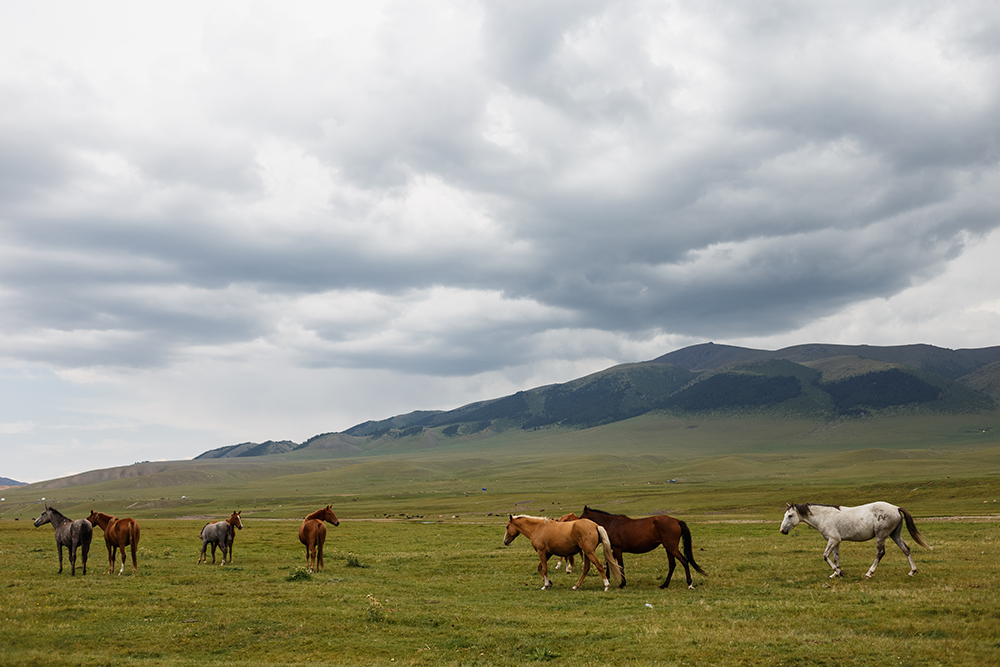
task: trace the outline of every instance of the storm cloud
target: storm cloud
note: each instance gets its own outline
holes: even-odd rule
[[[251,3],[85,6],[5,3],[0,47],[0,352],[10,386],[52,373],[75,387],[59,410],[121,417],[133,433],[158,426],[191,430],[184,456],[241,438],[303,438],[408,409],[447,407],[707,340],[775,346],[821,335],[825,342],[989,346],[1000,308],[997,268],[981,248],[996,248],[1000,204],[1000,10],[993,3],[706,3],[574,2],[298,3],[280,6]],[[285,384],[275,412],[296,404],[293,418],[272,416],[275,432],[263,433],[267,407],[244,416],[245,387],[270,387]],[[2,443],[46,442],[44,416],[27,423],[12,412],[0,415]],[[76,392],[88,383],[117,388],[132,397],[113,408]],[[181,408],[193,385],[213,388],[214,400]],[[335,410],[299,394],[353,396]],[[947,284],[954,292],[933,302],[909,294]],[[951,277],[986,271],[973,286]]]

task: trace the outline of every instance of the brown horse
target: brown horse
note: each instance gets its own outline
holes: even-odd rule
[[[324,567],[323,556],[323,548],[326,538],[327,530],[323,522],[327,521],[334,526],[339,526],[339,520],[329,505],[308,515],[304,520],[299,531],[300,542],[306,547],[306,553],[309,571],[314,572],[317,567],[321,571]]]
[[[658,515],[637,519],[585,507],[580,517],[591,520],[607,529],[613,546],[613,554],[622,572],[620,587],[625,587],[626,583],[622,553],[646,553],[662,545],[668,553],[669,570],[661,589],[668,586],[675,568],[675,559],[680,561],[684,568],[689,589],[693,589],[692,579],[689,568],[689,564],[702,575],[706,574],[693,558],[691,535],[685,522],[666,515]],[[678,543],[683,540],[684,554],[678,548]]]
[[[592,563],[602,575],[605,591],[609,589],[610,583],[596,555],[597,545],[602,545],[605,557],[605,565],[618,580],[622,577],[617,563],[607,556],[612,549],[608,534],[604,528],[589,520],[582,520],[561,522],[550,519],[525,515],[509,515],[509,521],[506,528],[503,544],[508,545],[520,534],[525,534],[531,542],[539,557],[538,571],[543,580],[542,590],[552,587],[552,583],[547,574],[548,570],[547,561],[553,555],[567,557],[581,552],[585,555],[583,571],[573,590],[579,589]]]
[[[211,544],[213,563],[215,563],[215,554],[217,546],[221,549],[222,565],[226,565],[228,553],[228,561],[231,565],[233,561],[233,546],[236,528],[242,530],[243,526],[240,515],[241,511],[234,511],[225,521],[215,522],[207,524],[203,527],[200,536],[203,541],[200,557],[198,563],[207,562],[206,547]]]
[[[131,546],[132,566],[132,574],[137,573],[137,547],[140,536],[139,524],[132,518],[119,519],[113,516],[100,512],[92,511],[88,519],[94,526],[98,526],[103,530],[109,557],[110,566],[109,574],[113,574],[116,557],[116,550],[121,549],[122,564],[119,575],[123,573],[126,561],[126,546]]]

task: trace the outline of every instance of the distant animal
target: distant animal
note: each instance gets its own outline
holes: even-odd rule
[[[574,564],[574,556],[560,557],[556,564],[554,569],[559,570],[564,561],[566,564],[565,573],[571,574]],[[579,520],[579,517],[574,513],[569,513],[559,518],[558,521],[562,522]]]
[[[876,558],[864,577],[871,578],[885,553],[885,542],[887,537],[891,537],[909,561],[911,577],[917,572],[910,550],[900,535],[904,522],[911,537],[921,546],[930,549],[917,529],[913,518],[906,509],[884,502],[875,502],[853,507],[806,503],[798,504],[786,504],[786,510],[780,526],[781,533],[786,534],[800,522],[818,530],[828,543],[823,553],[824,560],[834,569],[829,578],[844,576],[839,564],[839,543],[844,540],[859,542],[876,538]]]
[[[217,545],[221,551],[222,565],[226,564],[228,555],[228,561],[231,565],[233,561],[233,555],[232,551],[236,529],[242,530],[243,527],[239,511],[235,511],[224,521],[209,523],[204,526],[201,532],[202,545],[200,557],[198,563],[207,562],[206,548],[211,543],[212,561],[214,565],[216,558],[215,554]]]
[[[113,573],[116,559],[116,552],[120,549],[122,561],[119,576],[123,573],[126,561],[126,546],[131,546],[132,566],[132,574],[137,573],[137,549],[140,537],[140,531],[139,524],[132,518],[119,519],[113,516],[93,510],[87,519],[93,526],[99,526],[103,531],[109,558],[110,565],[109,574]]]
[[[552,583],[548,576],[547,561],[553,555],[567,557],[582,552],[584,556],[583,571],[573,590],[577,590],[582,584],[592,563],[601,574],[606,592],[610,584],[605,568],[609,570],[616,579],[622,576],[617,564],[609,557],[612,547],[606,530],[592,521],[584,519],[563,522],[550,519],[525,515],[509,515],[509,519],[502,544],[509,545],[519,535],[523,533],[531,542],[539,557],[538,571],[543,581],[542,590],[550,588]],[[605,558],[605,567],[601,566],[596,554],[597,545],[602,545]]]
[[[306,555],[309,571],[322,570],[324,566],[323,557],[323,549],[326,537],[327,531],[324,521],[331,523],[334,527],[339,526],[339,520],[329,505],[306,516],[299,530],[299,540],[306,548]]]
[[[691,534],[686,522],[667,515],[657,515],[636,519],[623,515],[613,514],[585,506],[580,518],[589,519],[602,526],[607,530],[613,547],[614,558],[622,572],[620,588],[624,588],[627,582],[624,575],[625,567],[622,554],[626,552],[639,554],[648,552],[662,545],[667,552],[669,569],[665,581],[659,587],[663,590],[669,586],[677,561],[684,567],[688,589],[694,589],[689,564],[699,573],[707,576],[706,572],[694,561]],[[683,555],[678,547],[683,541]]]
[[[57,510],[47,505],[45,509],[34,522],[34,527],[39,527],[47,523],[51,523],[55,531],[55,538],[59,555],[59,573],[63,572],[63,547],[68,547],[71,566],[71,576],[75,576],[75,569],[77,552],[80,548],[82,559],[82,571],[85,576],[88,555],[92,539],[93,526],[87,519],[72,520],[66,517]]]

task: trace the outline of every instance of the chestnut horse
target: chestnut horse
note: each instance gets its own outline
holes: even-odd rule
[[[612,514],[585,506],[581,516],[597,523],[607,529],[613,546],[614,558],[622,570],[620,589],[626,586],[622,553],[646,553],[662,545],[668,554],[669,570],[661,589],[668,587],[675,568],[675,559],[680,561],[685,570],[688,588],[693,589],[692,579],[689,568],[689,564],[702,575],[706,574],[693,558],[691,534],[685,522],[666,515],[657,515],[636,519],[621,515]],[[683,555],[677,546],[683,540]]]
[[[59,557],[59,573],[63,572],[63,546],[68,547],[71,566],[71,576],[75,576],[77,549],[81,548],[83,573],[86,574],[86,565],[92,538],[92,524],[84,519],[72,520],[66,517],[57,510],[47,505],[42,514],[33,522],[36,528],[50,522],[55,530],[55,536]]]
[[[199,560],[199,564],[204,560],[207,564],[206,546],[212,544],[213,565],[215,561],[215,554],[217,545],[222,551],[222,565],[226,564],[228,552],[229,564],[233,563],[233,546],[236,528],[242,530],[243,526],[240,516],[240,511],[235,511],[224,521],[209,523],[204,526],[200,535],[203,543]]]
[[[542,591],[553,585],[547,574],[548,570],[547,561],[553,555],[567,557],[582,552],[584,556],[583,571],[573,590],[579,589],[592,563],[602,575],[605,591],[609,589],[610,583],[596,555],[596,549],[599,544],[603,547],[606,566],[616,578],[621,578],[621,573],[617,563],[609,557],[612,547],[606,530],[593,522],[585,519],[561,522],[550,519],[525,515],[509,515],[509,521],[506,528],[503,544],[508,545],[520,534],[525,534],[531,542],[539,557],[538,571],[543,580]]]
[[[92,511],[87,520],[95,526],[99,526],[103,530],[109,557],[110,566],[109,574],[113,574],[116,557],[116,550],[121,549],[122,564],[119,575],[123,573],[126,561],[126,546],[131,546],[132,566],[132,574],[137,573],[137,548],[140,536],[139,524],[132,518],[119,519],[113,516],[100,512]]]
[[[323,548],[326,538],[327,530],[323,522],[327,521],[334,526],[339,526],[339,520],[329,505],[306,516],[299,530],[299,540],[306,548],[306,553],[309,571],[322,570],[324,566],[323,555]]]

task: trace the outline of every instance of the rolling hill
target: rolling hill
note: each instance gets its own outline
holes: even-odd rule
[[[340,433],[323,433],[299,444],[289,442],[243,443],[206,452],[197,458],[234,458],[293,453],[336,457],[419,449],[450,440],[470,441],[512,431],[529,432],[548,429],[582,430],[615,423],[649,414],[789,417],[819,421],[907,414],[971,414],[995,410],[1000,393],[1000,347],[954,350],[925,345],[881,347],[808,344],[771,351],[707,343],[684,348],[646,362],[623,364],[565,383],[543,386],[495,399],[472,403],[449,411],[417,411],[357,425]]]

